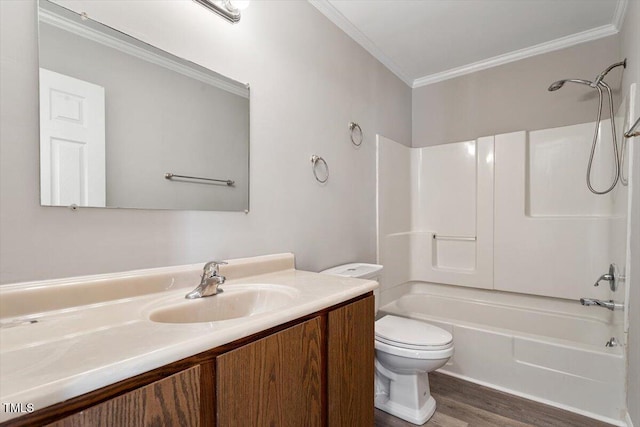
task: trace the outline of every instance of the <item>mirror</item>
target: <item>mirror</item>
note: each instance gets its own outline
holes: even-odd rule
[[[249,205],[249,86],[170,54],[46,0],[39,0],[40,127],[41,205],[195,210],[246,211]]]

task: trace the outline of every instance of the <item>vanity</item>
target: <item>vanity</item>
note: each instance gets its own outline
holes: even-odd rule
[[[4,405],[1,426],[41,425],[60,426],[166,425],[185,426],[270,425],[373,425],[374,365],[374,302],[372,292],[377,282],[296,271],[292,253],[234,260],[219,269],[227,278],[221,294],[190,301],[183,296],[197,285],[203,264],[6,286],[0,289],[1,334],[0,371],[2,382],[0,397]]]

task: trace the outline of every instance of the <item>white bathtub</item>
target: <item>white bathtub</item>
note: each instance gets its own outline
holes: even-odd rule
[[[441,372],[624,427],[625,377],[625,365],[622,346],[605,348],[606,341],[614,335],[620,341],[622,337],[615,334],[618,328],[610,323],[611,316],[609,311],[599,307],[581,307],[578,302],[416,282],[409,282],[381,294],[381,306],[378,315],[393,314],[427,321],[451,332],[454,338],[455,355]]]

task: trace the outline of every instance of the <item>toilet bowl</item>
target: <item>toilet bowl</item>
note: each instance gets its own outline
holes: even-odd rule
[[[430,393],[428,373],[445,365],[454,352],[452,335],[445,330],[418,320],[387,315],[375,322],[375,359],[376,376],[375,407],[397,417],[418,425],[425,423],[435,413],[436,403]]]
[[[447,331],[421,321],[390,315],[386,315],[375,322],[375,407],[397,417],[418,425],[425,423],[435,413],[436,403],[430,393],[428,373],[445,365],[454,352],[452,335]],[[375,264],[353,263],[337,266],[321,272],[327,274],[377,280],[383,267]],[[375,294],[375,311],[378,311],[379,295],[376,289]]]

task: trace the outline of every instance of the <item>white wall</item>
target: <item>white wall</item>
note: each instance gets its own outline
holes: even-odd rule
[[[415,179],[412,183],[417,201],[412,208],[413,221],[412,250],[412,279],[423,281],[493,289],[493,228],[494,206],[493,200],[494,174],[494,137],[484,137],[476,140],[412,149],[415,161]]]
[[[635,427],[640,426],[640,376],[640,136],[629,140],[633,147],[633,166],[631,182],[632,202],[630,213],[630,264],[627,271],[629,278],[627,282],[629,296],[628,300],[629,332],[628,338],[627,405],[630,417]],[[628,4],[621,35],[622,55],[628,58],[627,65],[623,78],[622,87],[627,90],[632,83],[636,82],[636,110],[634,120],[638,117],[640,98],[640,0],[630,0]]]
[[[381,295],[380,306],[387,303],[385,292],[397,285],[406,282],[411,278],[412,253],[410,242],[410,233],[412,229],[412,206],[416,199],[414,195],[415,169],[412,160],[412,154],[414,150],[382,136],[377,136],[377,174],[376,178],[377,186],[377,239],[378,253],[377,262],[385,266],[379,279]]]
[[[611,247],[612,230],[625,223],[626,210],[615,212],[615,199],[626,200],[627,190],[620,183],[610,194],[598,196],[588,190],[585,183],[585,171],[589,153],[588,148],[594,133],[594,123],[527,132],[517,132],[495,136],[495,245],[494,249],[495,289],[514,292],[577,300],[582,297],[624,300],[624,287],[616,294],[611,293],[607,281],[597,287],[593,286],[597,278],[608,271],[609,264],[613,262],[622,267],[625,262],[623,229],[618,242],[620,248],[616,251]],[[612,149],[605,150],[609,120],[601,123],[602,149],[609,154],[594,157],[592,185],[598,189],[606,189],[613,174]]]
[[[602,196],[592,194],[585,185],[585,169],[594,128],[594,123],[528,132],[524,131],[481,138],[477,140],[408,149],[385,138],[378,142],[378,204],[379,260],[385,267],[383,289],[403,283],[397,279],[423,281],[569,299],[576,301],[583,297],[624,300],[624,281],[614,294],[605,282],[595,288],[595,279],[608,271],[610,262],[617,264],[623,272],[626,261],[626,213],[627,187],[620,184],[609,194]],[[609,119],[601,123],[602,140],[594,159],[592,184],[600,190],[609,186],[613,168]],[[617,339],[622,339],[622,312],[615,312],[610,320],[621,328]],[[408,276],[399,274],[397,269],[408,270]],[[401,164],[410,161],[410,170]],[[619,132],[623,120],[617,120]]]
[[[421,148],[408,148],[387,138],[378,137],[378,262],[385,266],[381,279],[382,303],[387,302],[385,291],[411,280],[493,289],[493,161],[494,137],[487,137],[476,140]]]
[[[347,261],[376,261],[375,188],[375,133],[383,134],[409,146],[411,137],[411,90],[309,4],[301,1],[252,2],[238,25],[230,24],[192,1],[146,2],[70,1],[63,4],[87,12],[89,16],[172,53],[251,85],[250,213],[190,212],[127,210],[46,208],[39,206],[38,171],[38,121],[36,5],[34,1],[0,1],[0,91],[0,283],[4,283],[170,265],[287,251],[297,254],[297,268],[316,270]],[[324,156],[332,174],[326,186],[314,182],[309,159],[312,154]],[[358,121],[364,132],[364,142],[358,150],[349,142],[348,121]]]

